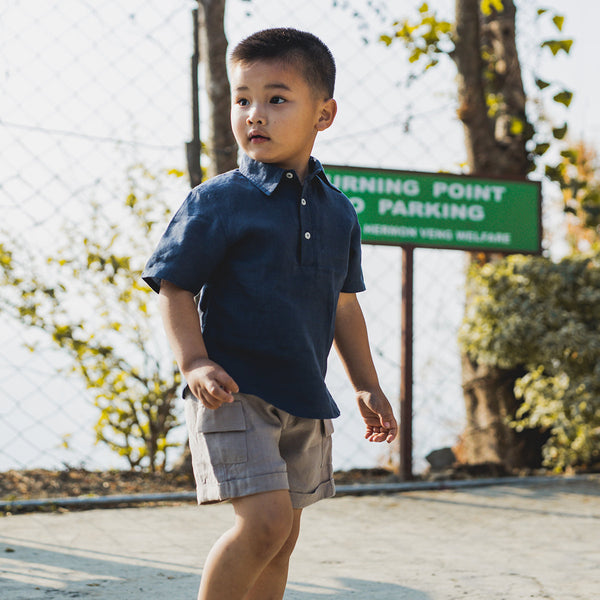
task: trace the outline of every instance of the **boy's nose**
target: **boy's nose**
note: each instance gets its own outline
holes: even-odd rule
[[[248,124],[257,124],[264,125],[266,122],[266,118],[261,110],[257,107],[253,107],[248,113],[247,120]]]

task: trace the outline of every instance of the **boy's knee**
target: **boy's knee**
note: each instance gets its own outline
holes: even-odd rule
[[[274,554],[280,551],[290,536],[292,525],[292,519],[285,514],[275,514],[258,524],[255,530],[255,542],[261,552],[265,554]]]
[[[243,510],[243,514],[238,523],[254,548],[259,555],[267,556],[276,554],[288,540],[292,532],[294,520],[291,504],[279,498],[267,498],[260,502],[254,502],[250,510]]]

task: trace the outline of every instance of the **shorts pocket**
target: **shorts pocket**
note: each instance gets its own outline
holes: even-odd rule
[[[235,402],[230,404],[223,404],[219,408],[212,410],[201,407],[198,413],[196,427],[198,432],[205,442],[211,465],[243,463],[247,462],[247,455],[246,422],[242,402]]]
[[[323,419],[321,423],[322,440],[321,447],[321,468],[328,464],[331,465],[332,459],[332,435],[334,431],[333,423],[331,419]]]

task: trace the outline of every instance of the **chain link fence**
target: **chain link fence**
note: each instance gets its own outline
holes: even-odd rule
[[[107,0],[100,4],[86,0],[37,1],[5,0],[0,8],[0,61],[2,65],[0,103],[0,202],[2,235],[11,235],[36,263],[59,247],[64,226],[89,227],[90,206],[111,220],[128,192],[128,172],[138,165],[155,175],[171,169],[185,170],[185,143],[191,139],[190,58],[193,49],[192,0]],[[340,108],[335,125],[317,140],[315,154],[323,163],[431,171],[460,171],[463,160],[462,132],[455,116],[455,97],[448,69],[437,69],[418,79],[399,45],[388,48],[376,40],[407,7],[381,1],[227,0],[226,29],[230,46],[258,29],[274,26],[291,26],[312,31],[327,43],[336,57],[339,72],[336,94]],[[94,425],[99,413],[86,387],[69,372],[69,360],[44,336],[0,313],[0,470],[84,465],[88,469],[127,468],[122,458],[95,441]],[[457,251],[415,250],[414,459],[416,472],[424,469],[427,452],[455,442],[464,425],[457,333],[463,310],[464,254]],[[400,382],[400,248],[365,246],[364,269],[368,291],[360,295],[382,388],[397,407]],[[327,382],[343,413],[336,423],[334,466],[339,469],[397,464],[396,449],[366,444],[351,388],[336,357],[332,356]],[[157,179],[161,194],[174,208],[185,198],[185,180]],[[206,110],[201,76],[201,137],[205,134]],[[186,442],[183,426],[172,432],[172,441]],[[157,345],[167,346],[156,322]],[[443,1],[441,7],[449,11],[451,2]],[[86,306],[86,297],[73,299]]]

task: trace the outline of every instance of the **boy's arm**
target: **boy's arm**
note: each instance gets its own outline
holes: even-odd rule
[[[365,438],[374,442],[392,442],[397,434],[397,424],[390,404],[380,387],[370,351],[366,326],[361,308],[355,294],[341,293],[338,302],[336,315],[334,344],[352,384],[356,391],[359,409],[366,425],[366,433]]]
[[[159,306],[167,337],[181,371],[192,393],[209,409],[216,409],[224,403],[233,402],[232,393],[239,391],[236,383],[221,367],[209,359],[202,335],[200,321],[193,294],[163,279],[159,294]]]

